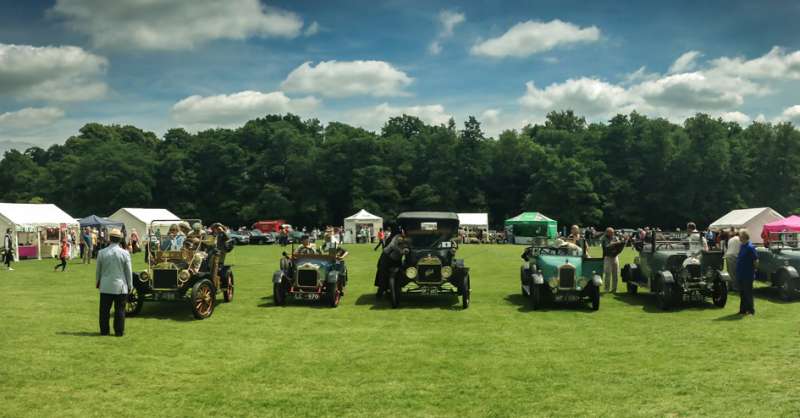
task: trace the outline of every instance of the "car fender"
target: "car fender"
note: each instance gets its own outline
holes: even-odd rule
[[[540,274],[533,274],[533,283],[539,285],[545,284],[544,283],[544,277]]]
[[[796,269],[792,266],[783,266],[777,269],[776,273],[774,273],[773,277],[781,277],[786,274],[786,279],[791,280],[796,280],[800,279],[800,275]]]
[[[728,273],[726,272],[721,271],[717,271],[715,277],[716,279],[717,277],[720,281],[727,282],[725,283],[731,282],[731,279]]]
[[[600,275],[594,274],[591,281],[593,286],[600,288],[603,284],[603,281]]]
[[[667,270],[662,271],[658,272],[658,275],[664,283],[675,283],[675,280],[671,272]]]
[[[621,273],[623,283],[624,282],[633,281],[637,281],[634,277],[634,271],[639,268],[638,267],[635,263],[631,263],[623,266]]]
[[[462,259],[455,259],[454,262],[455,267],[460,269],[464,269],[464,260]]]
[[[273,274],[273,278],[272,282],[277,284],[282,282],[285,276],[284,272],[281,270],[277,271]]]
[[[339,276],[339,272],[335,270],[328,272],[327,276],[326,277],[326,283],[330,284],[335,283],[338,281]]]

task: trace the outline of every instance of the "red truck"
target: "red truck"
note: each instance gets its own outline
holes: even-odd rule
[[[263,233],[280,232],[282,227],[282,226],[286,224],[286,220],[264,220],[256,222],[252,225],[252,229],[257,229]]]

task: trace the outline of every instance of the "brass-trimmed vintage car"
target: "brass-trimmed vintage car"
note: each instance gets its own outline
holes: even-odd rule
[[[217,293],[221,293],[225,302],[232,301],[234,294],[234,277],[231,265],[225,265],[225,255],[233,249],[233,244],[223,231],[209,235],[189,230],[187,235],[185,226],[177,235],[170,231],[181,226],[201,224],[199,219],[176,220],[155,220],[150,223],[145,247],[147,267],[144,271],[133,273],[133,285],[126,306],[126,316],[135,316],[141,312],[145,300],[160,301],[190,301],[194,318],[203,319],[210,317],[215,309]]]
[[[296,252],[293,244],[292,255],[283,252],[280,262],[280,269],[273,274],[273,297],[275,305],[281,306],[287,303],[287,295],[299,300],[316,300],[327,299],[328,305],[334,308],[338,306],[347,284],[348,274],[346,263],[337,254],[337,248],[325,254],[314,251],[303,251],[302,247]]]

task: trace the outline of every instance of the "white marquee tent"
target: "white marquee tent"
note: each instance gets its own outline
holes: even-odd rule
[[[16,251],[14,255],[16,260],[19,260],[20,256],[41,258],[44,246],[52,247],[60,245],[61,234],[64,230],[71,229],[77,234],[80,225],[74,218],[53,204],[34,204],[0,203],[0,233],[5,234],[6,229],[10,228],[13,232],[12,237]],[[45,255],[51,252],[45,251]]]
[[[135,229],[139,236],[142,238],[147,234],[147,229],[150,223],[155,220],[179,220],[180,218],[166,209],[138,208],[121,208],[108,218],[112,220],[121,222],[125,225],[126,233],[129,234]]]
[[[747,228],[750,233],[751,241],[755,244],[764,243],[760,235],[764,225],[776,220],[785,219],[782,215],[767,206],[760,208],[754,208],[733,210],[715,221],[709,227],[710,229]]]
[[[461,227],[464,227],[474,229],[483,229],[488,230],[488,213],[458,213],[459,222]]]
[[[376,237],[379,230],[383,228],[383,219],[363,209],[351,216],[344,219],[344,231],[345,229],[344,239],[345,243],[352,243],[356,242],[360,229],[366,229],[368,242],[371,242],[373,237]]]

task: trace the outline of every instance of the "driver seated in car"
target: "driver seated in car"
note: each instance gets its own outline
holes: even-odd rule
[[[297,254],[317,254],[317,249],[315,244],[310,242],[308,235],[304,235],[301,239],[301,246],[296,249],[295,252]]]
[[[708,244],[706,238],[698,231],[694,222],[689,222],[687,226],[688,237],[687,235],[688,245],[687,257],[683,262],[683,267],[700,264],[700,255],[705,251],[709,250]]]
[[[568,255],[573,256],[581,256],[583,253],[581,248],[577,245],[571,242],[562,240],[560,239],[556,239],[555,246],[560,249],[565,249]]]
[[[572,225],[570,232],[570,234],[566,237],[566,241],[570,243],[580,247],[584,254],[588,255],[588,246],[587,242],[583,237],[580,231],[580,227],[577,225]]]
[[[338,260],[344,259],[349,253],[341,246],[337,243],[332,240],[332,236],[329,234],[325,234],[324,238],[324,242],[321,249],[323,254],[327,254],[333,256]]]
[[[195,238],[201,241],[205,239],[205,232],[202,227],[202,225],[198,222],[197,222],[193,224],[192,229],[187,235],[188,238]]]
[[[181,234],[179,228],[177,224],[172,224],[169,228],[168,233],[162,240],[160,247],[161,251],[180,251],[183,245],[185,235]]]

